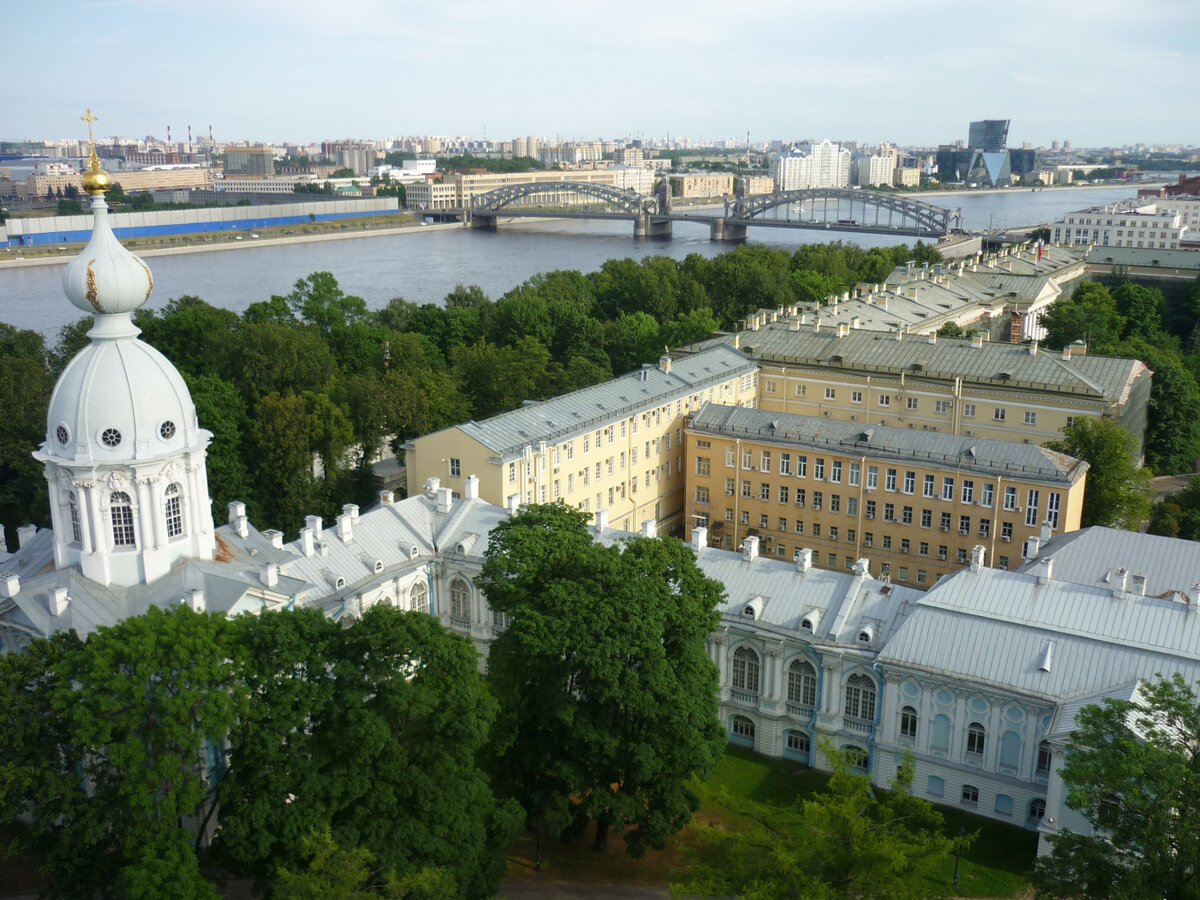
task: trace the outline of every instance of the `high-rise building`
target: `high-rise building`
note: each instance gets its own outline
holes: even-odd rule
[[[1006,145],[1010,120],[982,120],[969,123],[968,148],[990,152],[996,152],[1004,150]]]
[[[226,175],[247,176],[271,176],[275,174],[273,149],[268,146],[255,146],[251,147],[227,147],[225,151],[224,171]]]

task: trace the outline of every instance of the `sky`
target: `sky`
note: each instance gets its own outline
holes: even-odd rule
[[[565,139],[690,137],[691,141],[832,139],[930,146],[966,139],[971,119],[1009,118],[1009,146],[1069,140],[1076,147],[1161,143],[1200,144],[1200,3],[1195,0],[1044,0],[1033,4],[948,2],[760,0],[748,6],[711,0],[665,3],[660,0],[425,0],[63,0],[50,4],[7,0],[0,6],[7,85],[0,97],[0,140],[86,138],[82,113],[93,109],[97,138],[165,138],[168,124],[176,141],[212,130],[217,141],[311,142],[339,138],[383,139],[403,135],[468,136],[500,140],[528,135]]]

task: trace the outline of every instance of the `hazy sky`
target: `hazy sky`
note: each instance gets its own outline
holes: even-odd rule
[[[98,117],[97,137],[165,137],[168,124],[176,141],[212,130],[217,140],[312,141],[345,137],[382,138],[405,134],[468,135],[500,140],[529,134],[567,139],[684,136],[694,139],[853,139],[931,145],[965,139],[970,119],[1010,118],[1009,145],[1069,140],[1077,147],[1159,141],[1200,145],[1200,2],[1196,0],[1045,0],[1035,3],[758,0],[754,3],[636,0],[425,0],[68,0],[48,4],[9,0],[2,4],[5,86],[0,105],[0,139],[86,137],[80,116],[89,105]]]

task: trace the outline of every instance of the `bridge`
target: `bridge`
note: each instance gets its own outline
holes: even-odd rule
[[[709,225],[712,241],[743,241],[750,225],[848,232],[877,233],[939,240],[961,226],[961,213],[896,194],[841,188],[808,189],[736,198],[725,202],[724,214],[684,213],[671,211],[671,200],[661,182],[657,197],[648,197],[632,190],[585,182],[559,181],[513,184],[474,197],[462,214],[473,228],[496,228],[498,218],[536,217],[573,218],[599,218],[633,220],[635,236],[670,236],[674,221],[702,222]]]

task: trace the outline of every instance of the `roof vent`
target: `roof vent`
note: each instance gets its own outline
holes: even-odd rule
[[[398,541],[398,549],[409,559],[416,559],[419,554],[419,549],[415,544],[404,541]]]
[[[1049,673],[1052,667],[1054,647],[1054,641],[1048,639],[1044,646],[1037,668],[1041,671]]]
[[[1130,586],[1130,592],[1136,596],[1145,596],[1148,578],[1143,574],[1133,574]]]
[[[861,645],[871,645],[874,639],[875,634],[874,627],[868,623],[860,629],[857,636],[857,642]]]
[[[323,574],[328,584],[336,590],[340,590],[344,588],[346,584],[345,578],[326,569]]]

